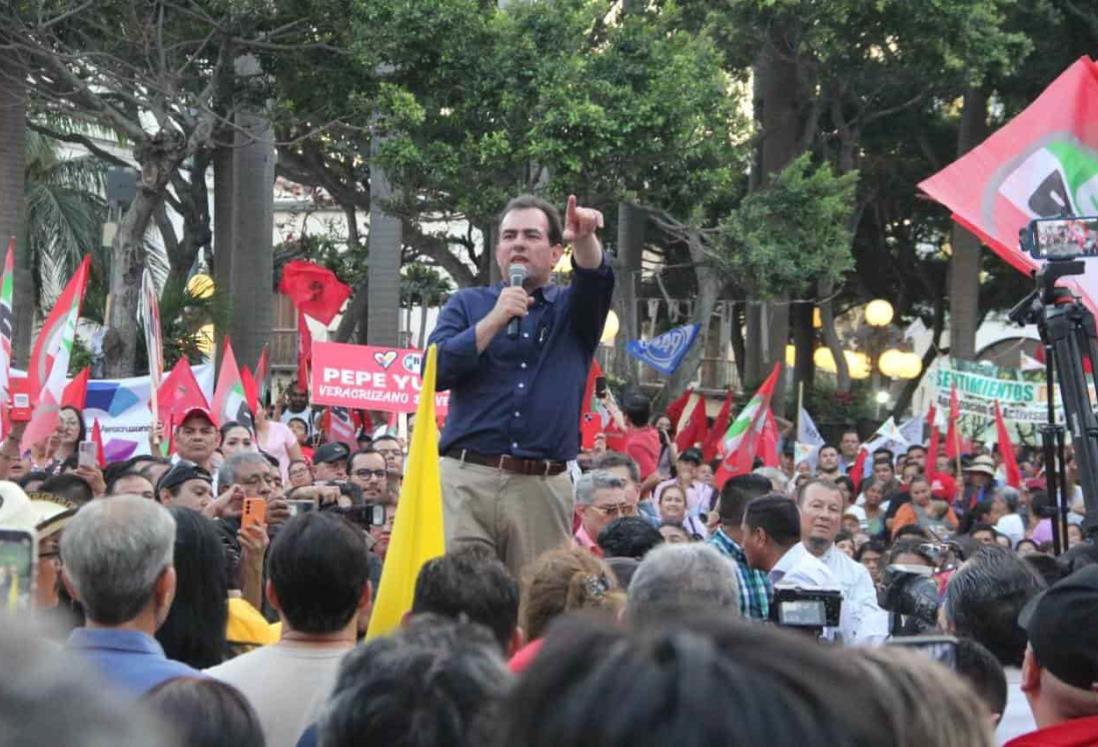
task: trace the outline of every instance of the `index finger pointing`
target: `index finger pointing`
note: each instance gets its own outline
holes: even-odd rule
[[[574,227],[576,220],[576,205],[577,203],[575,195],[570,194],[567,201],[565,221],[567,227]]]

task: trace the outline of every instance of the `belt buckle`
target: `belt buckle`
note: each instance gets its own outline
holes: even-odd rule
[[[551,460],[547,459],[545,461],[544,459],[545,469],[542,477],[546,477],[550,476],[550,471],[552,464]]]

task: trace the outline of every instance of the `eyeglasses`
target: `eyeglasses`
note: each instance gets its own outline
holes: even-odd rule
[[[625,517],[636,516],[638,510],[636,504],[624,503],[601,506],[592,504],[590,508],[594,509],[604,516]]]
[[[364,468],[362,469],[353,470],[353,475],[363,479],[367,479],[372,476],[376,478],[383,478],[387,476],[387,469],[368,469]]]

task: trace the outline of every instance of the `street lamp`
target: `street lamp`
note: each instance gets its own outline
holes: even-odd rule
[[[887,326],[892,322],[894,315],[894,310],[891,304],[886,300],[880,299],[876,299],[869,302],[866,306],[864,312],[866,323],[874,327],[883,327]]]

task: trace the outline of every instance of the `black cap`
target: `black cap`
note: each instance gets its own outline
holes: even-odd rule
[[[701,451],[693,446],[682,451],[677,457],[677,461],[685,461],[694,463],[700,465],[703,460]]]
[[[1098,565],[1090,565],[1063,579],[1029,601],[1019,614],[1019,625],[1028,632],[1029,643],[1040,666],[1065,683],[1073,687],[1088,691],[1098,684],[1098,612]]]
[[[157,482],[155,490],[157,497],[162,489],[171,489],[193,479],[199,479],[212,484],[212,476],[208,471],[189,461],[181,461],[173,466],[161,476]]]
[[[317,447],[314,452],[313,459],[313,464],[338,462],[346,460],[350,452],[348,447],[344,444],[340,442],[330,442]]]

